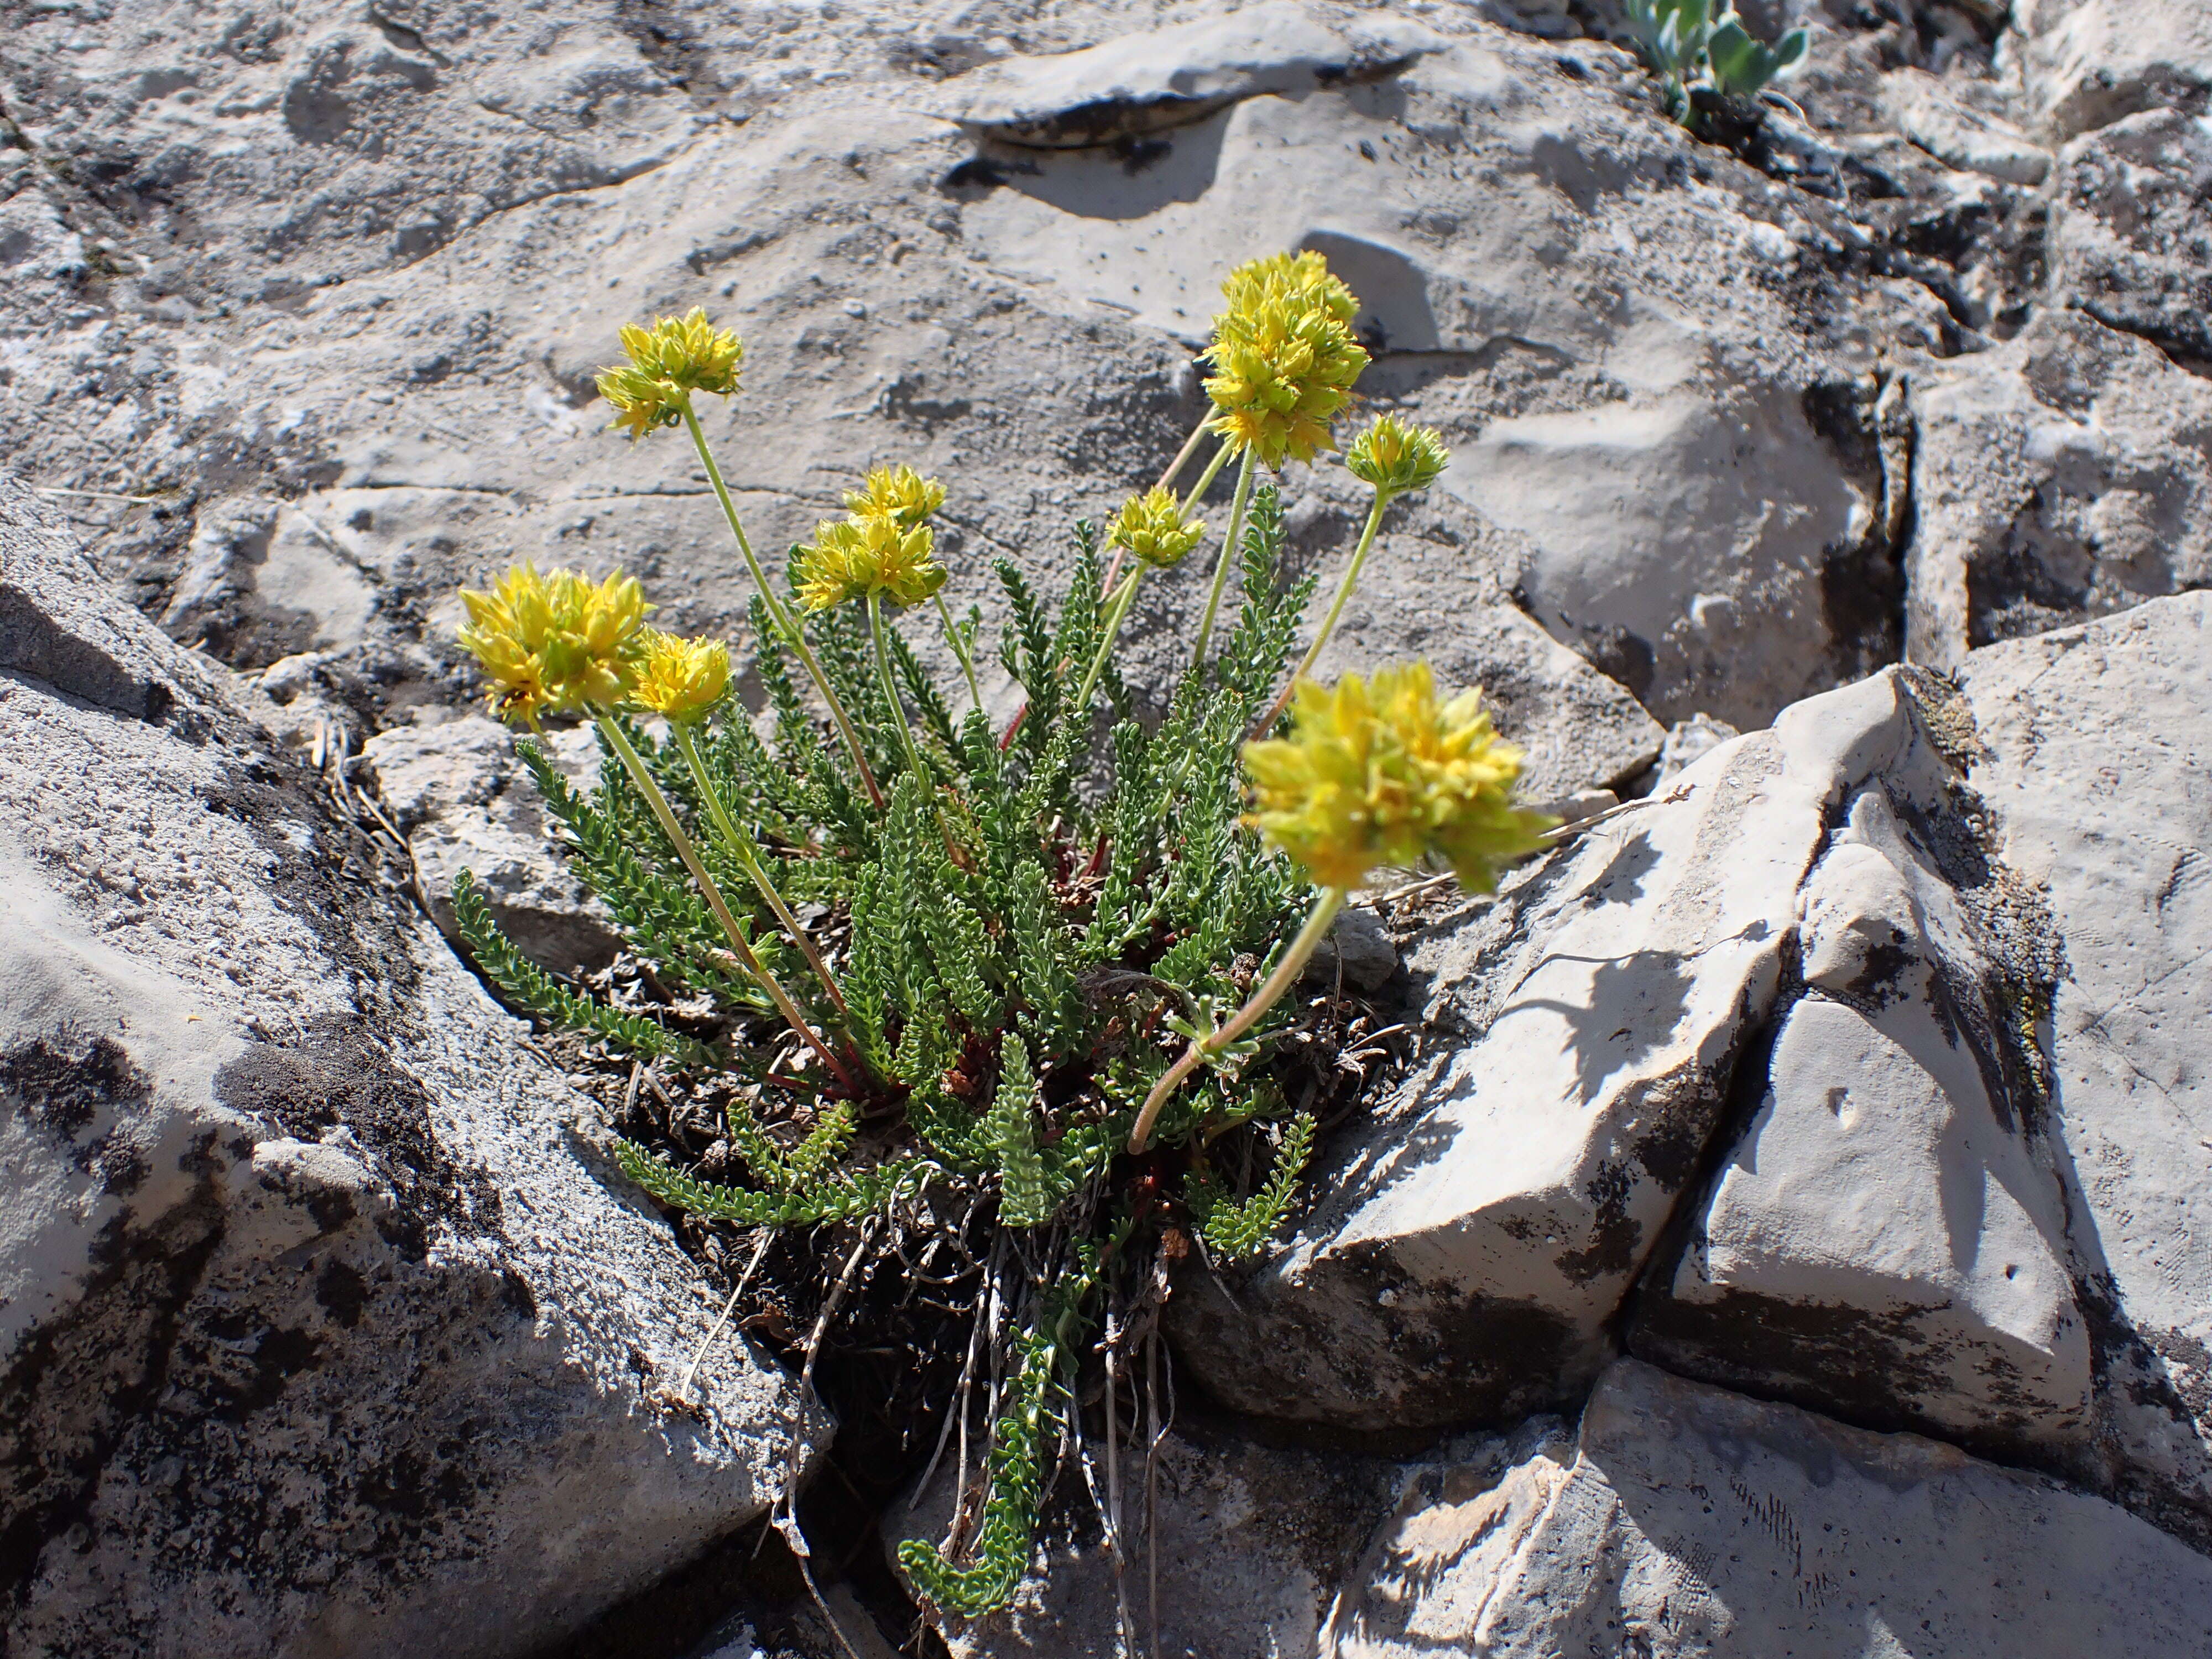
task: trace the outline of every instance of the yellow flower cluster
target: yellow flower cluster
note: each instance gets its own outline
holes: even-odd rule
[[[489,707],[504,721],[534,726],[544,713],[615,704],[629,690],[646,647],[640,636],[647,606],[636,580],[617,572],[596,586],[580,572],[558,570],[542,576],[532,562],[513,567],[489,593],[463,590],[460,595],[470,620],[459,632],[459,642],[476,657],[491,684]]]
[[[1202,521],[1184,519],[1177,496],[1170,489],[1157,487],[1142,495],[1130,498],[1115,517],[1109,532],[1109,544],[1126,548],[1135,558],[1156,568],[1170,568],[1187,556],[1204,538],[1206,527]]]
[[[872,516],[820,523],[813,544],[796,550],[793,572],[802,605],[810,612],[823,611],[851,600],[886,595],[902,605],[917,605],[939,592],[949,573],[934,561],[933,532],[926,524],[908,527],[893,517]]]
[[[699,307],[681,318],[662,317],[649,330],[632,325],[623,326],[619,335],[629,362],[603,369],[597,377],[598,389],[617,414],[612,425],[628,430],[635,440],[655,428],[678,424],[687,392],[695,390],[726,396],[738,392],[744,347],[735,331],[715,329]]]
[[[862,490],[846,492],[843,502],[856,518],[889,518],[910,529],[926,523],[943,504],[946,493],[944,484],[934,479],[924,477],[902,464],[895,467],[877,467],[866,475]]]
[[[1431,427],[1409,427],[1388,415],[1378,417],[1372,426],[1352,442],[1345,459],[1349,471],[1388,497],[1427,488],[1439,477],[1449,460],[1449,453],[1441,433]]]
[[[1243,763],[1254,788],[1254,809],[1246,819],[1327,887],[1352,887],[1379,864],[1414,865],[1427,852],[1448,860],[1466,888],[1480,893],[1494,889],[1498,865],[1536,848],[1550,820],[1512,804],[1522,753],[1496,738],[1475,690],[1439,705],[1427,664],[1380,669],[1370,683],[1349,673],[1331,690],[1302,681],[1294,701],[1294,727],[1289,738],[1247,743]]]
[[[1311,252],[1274,255],[1237,268],[1222,285],[1229,307],[1216,320],[1207,357],[1215,372],[1204,384],[1217,410],[1212,428],[1236,447],[1250,449],[1270,468],[1279,468],[1286,456],[1307,462],[1330,441],[1332,422],[1370,359],[1350,330],[1358,303],[1341,281],[1329,274],[1323,255]]]
[[[654,629],[647,629],[644,651],[629,699],[634,705],[684,726],[704,719],[721,701],[728,689],[731,671],[727,645],[722,641],[679,636]]]

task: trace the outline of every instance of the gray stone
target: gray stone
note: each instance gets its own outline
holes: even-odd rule
[[[362,638],[403,671],[392,697],[459,702],[451,590],[515,556],[639,570],[672,628],[737,630],[750,587],[679,436],[629,446],[604,432],[590,380],[621,320],[702,303],[748,335],[745,396],[706,413],[756,543],[770,554],[805,536],[862,465],[907,459],[952,483],[943,534],[960,596],[1002,616],[987,560],[1011,550],[1064,582],[1070,519],[1103,514],[1158,471],[1200,410],[1191,357],[1230,264],[1279,246],[1322,248],[1364,297],[1374,405],[1443,426],[1466,464],[1431,500],[1395,508],[1353,616],[1376,658],[1418,622],[1422,649],[1544,690],[1515,736],[1559,771],[1546,794],[1610,786],[1656,750],[1636,696],[1670,720],[1700,706],[1742,725],[1896,656],[1892,481],[1862,442],[1877,358],[1951,326],[1925,287],[1850,274],[1869,231],[1677,131],[1651,107],[1646,78],[1613,47],[1538,43],[1453,7],[1409,18],[1331,3],[1187,15],[1149,34],[1125,8],[1067,0],[1022,15],[848,7],[799,27],[697,4],[512,17],[311,9],[234,30],[227,13],[118,0],[103,24],[41,11],[0,46],[10,108],[37,156],[9,202],[45,226],[35,277],[0,295],[25,348],[0,430],[42,479],[159,500],[78,504],[104,566],[180,631],[253,665]],[[1175,129],[1013,156],[924,112],[1062,76],[1073,111],[1195,66],[1213,112]],[[1196,565],[1147,583],[1128,626],[1133,684],[1162,685],[1182,660],[1208,574]],[[1332,465],[1285,477],[1291,501],[1314,503],[1300,556],[1331,568],[1356,533],[1361,496]],[[1514,607],[1517,586],[1544,626],[1631,696],[1536,659]],[[59,276],[70,238],[114,244],[113,270]],[[277,502],[266,549],[228,534]],[[912,635],[948,681],[953,666],[923,617]]]
[[[512,733],[483,715],[471,714],[437,723],[392,728],[368,740],[362,756],[399,830],[405,836],[434,918],[450,938],[455,930],[450,894],[461,870],[472,872],[501,927],[526,955],[557,974],[604,967],[621,944],[610,915],[568,868],[551,837],[551,823],[536,787],[515,756]],[[596,771],[597,749],[586,728],[547,733],[548,750],[581,782]]]
[[[2117,329],[2142,336],[2174,357],[2202,366],[2212,362],[2212,136],[2203,119],[2166,108],[2128,116],[2073,142],[2063,151],[2054,184],[2050,236],[2051,286],[2054,297]]]
[[[2051,153],[2006,118],[1967,100],[1958,84],[1908,66],[1883,77],[1881,94],[1886,112],[1906,137],[1951,167],[2024,187],[2041,185],[2051,167]]]
[[[1229,1291],[1194,1272],[1170,1309],[1170,1326],[1187,1362],[1217,1397],[1252,1414],[1372,1431],[1498,1421],[1576,1399],[1613,1355],[1613,1316],[1705,1155],[1738,1061],[1778,996],[1796,927],[1799,890],[1838,811],[1919,738],[1902,681],[1887,674],[1790,708],[1773,727],[1714,750],[1644,808],[1610,821],[1519,873],[1486,913],[1415,951],[1410,967],[1430,981],[1427,1050],[1402,1094],[1325,1153],[1334,1174],[1276,1259]]]
[[[1267,0],[1224,16],[1127,35],[1100,46],[1043,58],[1010,58],[954,80],[937,112],[976,135],[1026,146],[1079,149],[1191,124],[1237,100],[1267,94],[1297,96],[1398,69],[1444,40],[1414,22],[1376,14],[1352,17],[1340,31],[1293,0]]]
[[[2108,1486],[2121,1501],[2203,1547],[2212,1545],[2212,1085],[2204,1011],[2212,1002],[2212,890],[2203,851],[2212,842],[2212,593],[2157,600],[2102,622],[1977,652],[1960,672],[1984,750],[1971,775],[2001,829],[2004,860],[2045,890],[2065,952],[2043,1025],[2051,1071],[2049,1117],[2064,1152],[2075,1268],[2093,1319],[2098,1368],[2096,1449]]]
[[[2164,107],[2202,111],[2212,92],[2212,19],[2197,0],[2019,0],[2013,7],[2007,46],[2020,70],[2031,106],[2060,138],[2069,137],[2131,114]]]
[[[708,1352],[689,1411],[659,1395],[705,1337],[714,1310],[663,1224],[623,1194],[594,1112],[459,966],[328,794],[254,725],[255,695],[165,637],[100,582],[58,523],[11,479],[0,479],[0,1532],[8,1650],[29,1656],[213,1655],[253,1651],[490,1656],[556,1638],[762,1510],[823,1425],[803,1422],[789,1381],[738,1346]]]
[[[1682,771],[1713,749],[1741,734],[1734,726],[1701,713],[1674,724],[1667,733],[1658,761],[1657,781],[1664,782]]]
[[[1780,1018],[1764,1070],[1737,1079],[1740,1094],[1764,1087],[1757,1110],[1689,1222],[1687,1248],[1644,1289],[1629,1340],[1635,1352],[1690,1375],[1787,1398],[1881,1428],[1911,1427],[2004,1455],[2051,1458],[2088,1434],[2091,1345],[2068,1268],[2065,1202],[2047,1141],[2036,1133],[2038,1057],[2012,1027],[2034,963],[2012,960],[2034,921],[1980,884],[1981,917],[1951,883],[1969,875],[1955,849],[1976,845],[1969,824],[1945,821],[1951,771],[1917,744],[1850,802],[1847,818],[1801,890],[1798,940],[1805,994]]]
[[[1631,1360],[1610,1370],[1592,1396],[1571,1443],[1547,1444],[1504,1472],[1486,1459],[1443,1470],[1385,1526],[1363,1571],[1335,1608],[1321,1650],[1346,1659],[1401,1659],[1449,1651],[1503,1659],[1636,1654],[1655,1659],[1885,1659],[1908,1653],[1969,1659],[2041,1659],[2194,1651],[2212,1624],[2212,1562],[2107,1503],[1913,1436],[1868,1434],[1797,1410],[1674,1379]]]
[[[1917,373],[1911,402],[1917,434],[1915,527],[1906,556],[1911,588],[1906,642],[1913,660],[1949,669],[1975,647],[2082,621],[2212,580],[2212,387],[2171,363],[2153,346],[2078,313],[2045,313],[2012,343]]]

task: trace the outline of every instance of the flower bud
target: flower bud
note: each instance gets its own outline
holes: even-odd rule
[[[475,656],[492,686],[488,698],[494,714],[510,723],[535,726],[544,713],[614,705],[630,690],[644,647],[639,635],[647,606],[638,581],[617,571],[596,586],[579,572],[558,570],[542,576],[530,562],[512,567],[489,593],[463,590],[460,595],[470,620],[459,632],[459,642]]]
[[[797,550],[793,569],[802,606],[811,613],[826,611],[845,602],[872,596],[887,596],[903,606],[917,604],[936,593],[949,574],[933,558],[933,533],[926,524],[908,528],[894,518],[872,515],[818,524],[814,544]]]
[[[862,490],[846,492],[843,501],[857,518],[882,517],[894,520],[909,530],[926,522],[943,504],[946,493],[944,485],[933,478],[925,478],[904,465],[891,467],[877,467],[867,473]]]
[[[1348,471],[1387,497],[1428,488],[1442,473],[1450,457],[1441,432],[1431,427],[1409,427],[1386,414],[1354,441],[1345,458]]]
[[[1129,500],[1116,516],[1109,531],[1109,544],[1126,548],[1134,557],[1157,568],[1169,568],[1186,556],[1203,538],[1206,527],[1201,521],[1184,520],[1177,496],[1169,489],[1157,487]]]

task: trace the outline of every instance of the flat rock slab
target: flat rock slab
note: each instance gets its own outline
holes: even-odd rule
[[[2212,1546],[2212,1034],[2204,1018],[2212,998],[2212,594],[2165,599],[2104,621],[1975,653],[1959,676],[1985,750],[1971,777],[2002,826],[2004,860],[2046,890],[2065,952],[2045,1026],[2054,1078],[2051,1119],[2069,1166],[2070,1241],[2096,1339],[2098,1452],[2121,1500],[2201,1545]]]
[[[1553,1442],[1500,1475],[1484,1465],[1443,1470],[1383,1528],[1363,1573],[1340,1602],[1322,1650],[1352,1659],[1404,1659],[1449,1651],[1499,1659],[1559,1659],[1633,1655],[1647,1659],[1887,1659],[1908,1653],[1956,1659],[2061,1659],[2201,1651],[2212,1622],[2212,1562],[2109,1503],[1909,1435],[1876,1435],[1625,1362],[1607,1372],[1589,1401],[1572,1443]]]
[[[702,1345],[714,1310],[659,1218],[624,1197],[593,1110],[463,969],[324,787],[256,726],[254,699],[227,672],[172,643],[103,584],[55,520],[10,478],[0,485],[0,1644],[24,1656],[508,1655],[556,1638],[760,1512],[817,1436],[782,1373],[726,1342],[707,1354],[690,1409],[657,1395]]]

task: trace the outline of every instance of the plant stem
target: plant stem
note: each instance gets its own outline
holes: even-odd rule
[[[1182,510],[1186,518],[1193,512],[1234,452],[1233,447],[1224,441],[1196,483],[1183,501]]]
[[[1255,451],[1248,445],[1244,452],[1233,500],[1228,529],[1218,557],[1206,606],[1204,612],[1194,655],[1194,666],[1203,666],[1231,562],[1233,558],[1253,481],[1256,459]]]
[[[871,591],[866,600],[874,653],[884,694],[888,701],[891,718],[897,726],[911,771],[926,791],[929,787],[932,776],[923,766],[890,667],[878,595]]]
[[[830,1071],[848,1091],[857,1096],[860,1091],[853,1077],[805,1018],[788,994],[756,955],[723,899],[720,890],[642,760],[615,719],[605,715],[597,722],[685,865],[745,970],[766,990],[792,1028],[814,1048]]]
[[[1212,417],[1210,414],[1202,417],[1168,467],[1159,477],[1157,487],[1163,489],[1170,489],[1204,441]]]
[[[803,636],[801,628],[775,593],[745,534],[725,483],[705,439],[687,391],[681,395],[678,408],[712,487],[779,635],[795,651],[830,711],[846,743],[859,775],[874,805],[881,811],[884,801],[864,755],[851,720]]]
[[[948,639],[957,656],[970,689],[974,707],[981,711],[983,703],[970,650],[967,641],[956,624],[939,592],[932,596],[939,615]]]
[[[791,939],[807,960],[842,1020],[849,1018],[849,1010],[827,965],[811,939],[778,892],[760,860],[755,842],[732,820],[704,767],[691,729],[679,723],[672,727],[674,738],[708,808],[709,817],[723,844],[739,864]]]
[[[1143,1152],[1165,1102],[1202,1063],[1237,1039],[1265,1014],[1297,981],[1347,899],[1347,889],[1333,886],[1322,890],[1311,914],[1275,969],[1236,1015],[1206,1038],[1194,1041],[1187,1051],[1150,1091],[1127,1144],[1133,1154]]]
[[[1279,696],[1254,728],[1255,736],[1264,736],[1288,706],[1296,686],[1314,665],[1339,619],[1377,534],[1380,521],[1392,496],[1378,489],[1358,545],[1331,605],[1311,645],[1291,674]]]
[[[1146,567],[1141,562],[1129,574],[1111,599],[1100,643],[1073,706],[1079,716],[1088,709],[1091,696],[1102,674]]]

